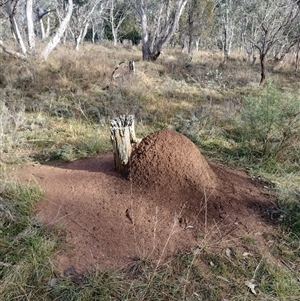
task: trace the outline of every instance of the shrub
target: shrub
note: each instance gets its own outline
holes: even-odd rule
[[[256,154],[260,154],[261,158],[268,159],[273,158],[279,160],[282,154],[289,157],[290,161],[299,160],[296,150],[300,143],[299,133],[300,125],[300,102],[299,98],[285,99],[278,89],[273,84],[269,84],[261,94],[255,97],[246,97],[245,100],[244,106],[241,112],[242,123],[241,123],[244,142],[249,145],[250,150],[254,149]]]

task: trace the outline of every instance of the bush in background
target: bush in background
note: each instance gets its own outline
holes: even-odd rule
[[[246,97],[244,105],[241,112],[241,133],[243,133],[243,140],[249,147],[249,152],[253,149],[256,154],[260,154],[261,158],[268,159],[272,158],[281,159],[282,154],[286,158],[288,157],[290,161],[299,160],[299,154],[297,154],[296,149],[300,144],[299,129],[300,131],[300,98],[285,99],[278,89],[273,84],[269,84],[266,88],[260,95],[252,97]]]

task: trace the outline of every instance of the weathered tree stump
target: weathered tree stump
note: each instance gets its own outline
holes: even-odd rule
[[[141,141],[141,139],[137,139],[135,135],[134,122],[134,115],[120,115],[120,116],[111,121],[110,132],[110,138],[113,146],[114,156],[115,169],[123,174],[127,174],[129,170],[130,164],[130,159],[134,143],[137,143]]]

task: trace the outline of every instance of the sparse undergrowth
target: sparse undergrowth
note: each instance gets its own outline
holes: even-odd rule
[[[170,56],[153,63],[137,61],[137,73],[116,82],[111,82],[111,72],[122,59],[139,59],[139,52],[133,49],[123,50],[87,45],[84,50],[86,54],[75,52],[70,56],[59,50],[50,62],[38,64],[15,61],[4,54],[0,54],[2,75],[0,98],[0,169],[1,173],[0,224],[0,300],[296,300],[300,298],[299,280],[300,179],[299,175],[300,155],[300,105],[298,79],[289,74],[287,70],[271,74],[272,82],[263,90],[257,87],[258,78],[256,69],[239,59],[230,60],[227,66],[220,65],[221,59],[205,52],[195,56],[192,61],[180,53],[170,51]],[[137,126],[137,136],[142,137],[158,129],[170,126],[185,134],[199,146],[202,152],[212,160],[221,160],[230,165],[238,166],[267,181],[273,193],[277,193],[279,201],[274,212],[279,222],[278,236],[272,237],[272,250],[280,265],[251,249],[252,242],[247,237],[241,238],[250,250],[248,255],[235,253],[231,256],[201,248],[187,253],[179,254],[167,263],[159,265],[144,258],[137,258],[133,264],[117,271],[93,271],[89,274],[73,277],[57,274],[51,262],[59,243],[58,232],[47,230],[32,214],[33,204],[44,195],[39,188],[12,184],[6,172],[11,167],[26,161],[46,162],[50,160],[72,160],[112,150],[108,139],[109,120],[124,112],[136,114]],[[244,282],[255,278],[255,296]]]

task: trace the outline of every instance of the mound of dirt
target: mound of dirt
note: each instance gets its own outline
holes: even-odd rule
[[[131,162],[130,179],[137,185],[153,189],[159,192],[166,191],[170,192],[190,194],[190,192],[203,194],[206,191],[211,191],[217,187],[217,179],[214,173],[196,146],[185,136],[168,128],[150,135],[143,139],[134,152],[132,156]]]
[[[46,226],[60,227],[67,245],[59,251],[55,259],[55,266],[60,271],[73,267],[80,273],[97,267],[103,269],[120,267],[131,262],[136,257],[147,257],[160,262],[177,252],[189,250],[193,247],[205,245],[206,250],[209,246],[222,253],[226,248],[248,250],[249,246],[244,246],[242,237],[252,237],[255,242],[254,247],[267,254],[266,241],[263,234],[273,230],[264,213],[274,200],[264,186],[256,179],[250,178],[246,173],[214,163],[208,163],[193,143],[182,135],[170,130],[164,130],[145,137],[132,156],[131,181],[120,176],[114,169],[113,154],[105,154],[68,163],[55,163],[51,165],[41,165],[25,166],[17,172],[16,176],[22,181],[40,185],[45,190],[45,198],[36,205],[36,214]]]

